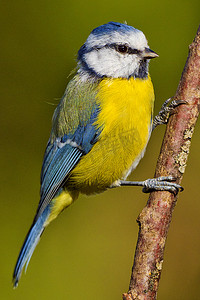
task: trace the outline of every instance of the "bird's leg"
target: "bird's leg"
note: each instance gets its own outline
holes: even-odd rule
[[[182,104],[186,104],[187,102],[183,100],[172,100],[172,98],[168,98],[163,104],[159,113],[154,117],[152,129],[153,131],[158,125],[167,124],[170,114],[171,116],[174,112],[174,109],[178,106]],[[171,100],[171,104],[170,102]]]
[[[172,176],[161,176],[161,177],[150,179],[148,179],[144,181],[125,181],[119,180],[113,183],[113,185],[109,188],[112,188],[122,186],[141,186],[143,187],[142,191],[145,193],[148,193],[152,191],[168,191],[173,193],[176,194],[180,191],[183,191],[183,187],[182,187],[174,182],[171,182],[175,180],[176,179]]]

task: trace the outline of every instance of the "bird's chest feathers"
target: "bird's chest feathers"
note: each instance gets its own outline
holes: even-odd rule
[[[125,147],[127,140],[128,148],[133,146],[132,143],[136,143],[143,148],[146,144],[148,139],[151,120],[153,110],[154,94],[153,88],[150,77],[146,79],[133,78],[127,79],[123,79],[119,78],[115,79],[104,79],[99,86],[99,91],[97,95],[97,100],[101,108],[96,125],[103,127],[101,138],[103,139],[110,135],[110,141],[112,144],[112,138],[116,144],[116,139],[120,140]]]
[[[97,119],[94,125],[101,128],[101,132],[97,142],[93,146],[90,152],[82,158],[72,173],[73,182],[78,183],[80,189],[85,193],[90,193],[100,191],[111,185],[115,181],[120,178],[126,178],[132,168],[136,167],[145,150],[149,137],[151,123],[154,95],[152,84],[150,78],[145,80],[137,79],[105,79],[100,82],[96,99],[100,109]]]

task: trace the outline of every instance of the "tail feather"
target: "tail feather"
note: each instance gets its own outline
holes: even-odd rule
[[[62,190],[62,191],[58,193],[56,197],[49,203],[39,217],[35,217],[35,218],[22,247],[16,263],[13,275],[13,287],[17,287],[20,277],[25,266],[25,272],[26,270],[32,255],[37,245],[44,230],[48,224],[52,221],[68,206],[77,198],[79,193],[76,191],[71,192]]]
[[[50,214],[50,209],[49,204],[35,223],[33,223],[27,235],[23,245],[20,252],[14,271],[13,276],[13,287],[17,287],[18,283],[24,267],[25,265],[25,272],[26,270],[32,255],[36,247],[45,228],[44,225]]]

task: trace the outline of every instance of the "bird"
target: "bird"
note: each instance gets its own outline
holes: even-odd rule
[[[168,177],[146,180],[142,182],[134,182],[126,181],[127,177],[136,167],[143,156],[152,131],[154,100],[154,90],[149,71],[149,63],[151,59],[158,57],[157,53],[150,49],[146,38],[143,32],[125,23],[109,22],[92,30],[85,42],[78,51],[76,73],[69,82],[62,98],[53,115],[50,137],[46,147],[41,173],[40,201],[32,224],[23,244],[16,263],[13,275],[13,287],[17,286],[23,270],[27,266],[44,230],[62,211],[76,200],[81,193],[88,195],[99,193],[111,188],[129,185],[141,185],[145,189],[166,190],[173,191],[181,187],[171,182],[174,178]]]

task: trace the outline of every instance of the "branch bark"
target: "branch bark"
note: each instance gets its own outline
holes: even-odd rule
[[[131,300],[136,299],[145,300],[156,299],[157,293],[162,267],[164,250],[169,227],[171,220],[173,211],[178,197],[166,191],[160,192],[151,192],[146,206],[140,214],[137,220],[139,227],[139,231],[137,244],[128,293],[123,293],[123,300]],[[177,107],[175,113],[169,119],[166,130],[156,168],[155,177],[172,175],[177,179],[177,183],[181,182],[185,169],[194,128],[200,111],[200,25],[193,43],[189,47],[189,53],[174,99],[186,100],[187,104],[183,104]]]

